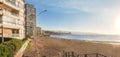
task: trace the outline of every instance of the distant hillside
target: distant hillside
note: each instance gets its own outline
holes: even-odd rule
[[[53,31],[47,30],[43,30],[45,34],[50,35],[54,35],[67,34],[80,35],[88,35],[101,36],[120,36],[120,35],[112,34],[102,34],[98,33],[86,32],[73,32],[61,31]]]
[[[51,35],[52,34],[71,34],[71,32],[59,31],[52,31],[44,30],[44,33],[47,34]]]

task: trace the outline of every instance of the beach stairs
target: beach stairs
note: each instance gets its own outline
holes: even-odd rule
[[[77,54],[74,52],[63,52],[62,57],[107,57],[107,56],[97,53],[85,54]]]

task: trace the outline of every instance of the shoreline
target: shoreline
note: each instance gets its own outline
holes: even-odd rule
[[[77,39],[65,38],[53,37],[50,36],[50,38],[62,39],[71,40],[81,41],[88,42],[99,43],[106,44],[119,45],[120,45],[120,42],[110,41],[102,41],[90,40],[81,40]]]
[[[69,39],[77,40],[90,41],[100,42],[111,43],[120,43],[120,34],[119,36],[117,35],[83,35],[69,34],[63,34],[61,35],[50,35],[50,37],[58,38]]]

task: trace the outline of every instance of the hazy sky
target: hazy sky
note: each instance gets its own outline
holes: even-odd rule
[[[27,3],[34,4],[37,9],[37,14],[45,9],[48,11],[41,14],[42,15],[37,16],[37,26],[39,26],[43,28],[43,29],[52,30],[65,30],[70,31],[85,32],[102,33],[110,33],[108,34],[115,33],[119,33],[120,35],[120,23],[119,23],[120,21],[120,0],[27,0]],[[118,19],[119,21],[117,21]]]

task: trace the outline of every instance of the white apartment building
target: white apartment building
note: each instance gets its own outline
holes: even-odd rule
[[[25,38],[25,1],[23,0],[0,0],[0,37],[2,37],[2,36],[6,38],[14,38],[21,39]]]

